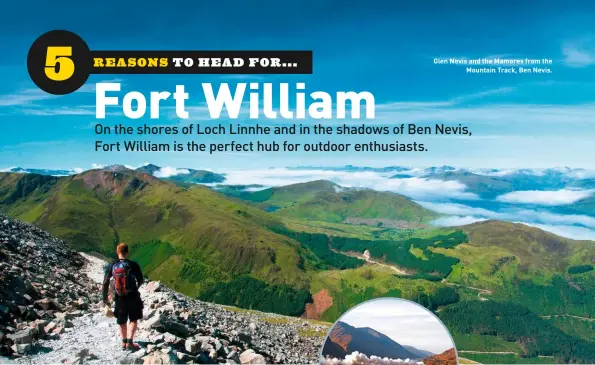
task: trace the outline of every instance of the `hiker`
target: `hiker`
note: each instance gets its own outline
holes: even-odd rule
[[[108,307],[108,291],[110,287],[110,282],[113,278],[113,295],[115,303],[114,315],[120,327],[120,332],[122,340],[122,350],[126,349],[136,351],[140,347],[132,341],[137,328],[137,321],[142,318],[143,303],[138,289],[143,283],[143,276],[140,267],[137,263],[127,259],[129,251],[128,246],[124,243],[119,243],[116,249],[118,260],[109,265],[106,271],[103,283],[103,302]],[[126,324],[130,321],[129,325]]]

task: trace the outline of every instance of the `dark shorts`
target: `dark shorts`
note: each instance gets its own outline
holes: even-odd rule
[[[133,322],[143,318],[143,303],[141,298],[139,294],[135,295],[130,295],[121,297],[115,296],[115,308],[114,313],[118,324],[126,324],[128,321]]]

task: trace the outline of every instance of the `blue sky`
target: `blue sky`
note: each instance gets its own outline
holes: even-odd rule
[[[371,4],[352,1],[264,1],[178,2],[168,5],[162,2],[84,2],[60,5],[39,1],[10,3],[0,22],[4,55],[0,58],[0,124],[0,167],[90,168],[92,163],[137,165],[148,161],[162,165],[202,168],[266,167],[296,165],[449,165],[473,167],[595,167],[593,142],[595,134],[595,32],[592,27],[595,5],[591,2],[542,2],[538,5],[520,5],[513,1],[485,2],[412,2],[376,1]],[[94,153],[95,82],[118,79],[126,91],[173,91],[176,84],[184,84],[190,94],[193,122],[212,123],[201,110],[202,102],[201,82],[305,82],[309,91],[371,91],[376,97],[377,119],[365,124],[468,124],[474,136],[381,137],[331,138],[338,142],[392,141],[425,143],[428,153],[314,154],[298,153],[209,154],[191,153]],[[35,89],[27,74],[25,61],[29,46],[42,33],[55,29],[67,29],[80,35],[92,49],[305,49],[314,51],[314,75],[250,77],[142,75],[130,76],[92,76],[82,89],[68,96],[54,97]],[[433,65],[434,57],[501,57],[553,59],[551,75],[467,75],[463,66]],[[178,125],[182,122],[167,112],[160,120],[127,120],[115,108],[104,123]],[[291,137],[292,141],[305,143],[329,140],[321,137]],[[229,136],[213,140],[230,143]]]

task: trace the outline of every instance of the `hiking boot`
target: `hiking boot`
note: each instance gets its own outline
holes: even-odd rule
[[[138,351],[140,348],[140,346],[134,343],[133,342],[131,339],[128,340],[127,349],[133,352]]]
[[[122,339],[122,350],[126,350],[127,349],[128,341],[127,339]]]

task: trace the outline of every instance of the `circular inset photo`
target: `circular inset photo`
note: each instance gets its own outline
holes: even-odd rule
[[[458,360],[455,345],[451,335],[445,326],[431,311],[416,303],[407,300],[396,298],[380,298],[365,302],[353,308],[344,314],[333,326],[326,337],[320,356],[320,363],[326,365],[363,365],[367,364],[382,365],[391,365],[395,364],[404,365],[458,365]]]

